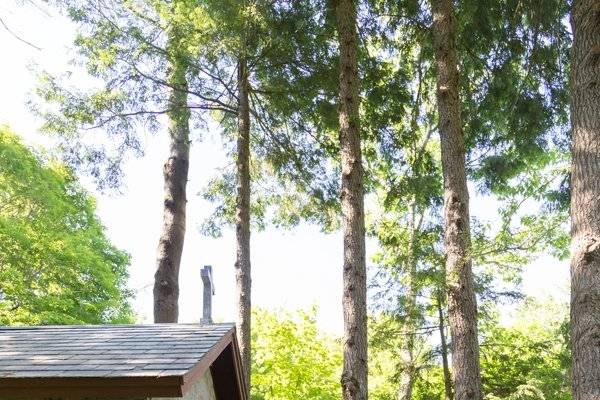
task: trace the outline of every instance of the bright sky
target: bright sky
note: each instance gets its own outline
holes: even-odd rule
[[[290,232],[272,229],[252,234],[251,248],[253,305],[270,309],[279,308],[291,310],[317,305],[319,326],[329,332],[338,334],[342,331],[341,290],[342,243],[340,233],[325,235],[316,227],[304,225]],[[106,195],[97,193],[92,185],[85,185],[97,198],[98,212],[113,243],[132,254],[130,287],[136,290],[135,310],[141,322],[152,322],[152,289],[156,250],[162,218],[162,165],[166,156],[165,134],[146,135],[146,155],[142,158],[129,160],[124,169],[126,177],[122,195]],[[35,145],[49,145],[49,139],[37,133],[40,123],[29,110],[26,104],[36,80],[28,67],[33,64],[54,73],[74,68],[67,63],[72,57],[73,26],[51,9],[40,10],[11,0],[0,0],[0,16],[9,29],[42,50],[37,50],[19,41],[0,25],[0,47],[4,56],[0,66],[0,124],[5,123],[24,137],[26,142]],[[217,131],[202,133],[203,141],[195,141],[192,147],[188,196],[188,217],[187,234],[181,268],[180,322],[197,322],[201,315],[201,266],[209,264],[213,266],[216,294],[213,300],[213,315],[216,321],[235,321],[234,284],[235,237],[232,230],[227,230],[221,239],[204,238],[197,228],[212,208],[196,194],[226,161]],[[568,264],[548,257],[542,257],[525,269],[523,288],[527,294],[540,296],[553,295],[562,300],[568,299]],[[472,214],[487,220],[494,220],[495,203],[472,192]],[[374,251],[372,244],[367,250]]]

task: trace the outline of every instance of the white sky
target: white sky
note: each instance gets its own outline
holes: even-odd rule
[[[271,309],[278,308],[293,310],[315,304],[319,307],[318,321],[321,328],[332,333],[342,333],[341,292],[342,241],[339,233],[328,235],[320,233],[317,227],[304,225],[290,232],[272,229],[252,234],[251,249],[253,287],[252,292],[253,305]],[[134,306],[141,322],[152,322],[152,289],[156,250],[162,216],[162,165],[166,155],[166,135],[146,136],[146,154],[144,158],[130,160],[124,168],[126,177],[122,195],[104,195],[97,193],[92,185],[86,185],[97,198],[98,212],[113,243],[132,254],[130,286],[138,292]],[[51,9],[46,9],[47,14],[30,6],[18,4],[15,0],[0,0],[0,17],[11,30],[43,50],[37,50],[17,40],[0,25],[0,48],[4,57],[0,62],[0,124],[5,123],[32,144],[49,144],[49,139],[37,133],[40,123],[27,108],[26,103],[35,84],[35,78],[28,68],[33,62],[51,73],[73,68],[67,64],[72,55],[71,46],[74,30],[71,24]],[[227,230],[221,239],[204,238],[197,230],[212,208],[196,194],[226,161],[217,132],[203,133],[204,141],[194,143],[192,149],[188,193],[188,227],[181,269],[180,322],[198,322],[201,312],[201,291],[200,268],[207,264],[213,265],[216,293],[213,302],[213,315],[216,321],[231,321],[235,320],[233,267],[235,256],[235,238],[232,230]],[[562,300],[568,299],[568,264],[543,256],[525,270],[523,288],[527,294],[539,296],[553,295]],[[472,193],[472,214],[488,220],[494,220],[495,203]]]

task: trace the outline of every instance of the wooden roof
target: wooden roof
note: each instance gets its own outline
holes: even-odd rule
[[[211,367],[218,399],[244,399],[244,394],[240,360],[236,343],[234,324],[197,325],[193,324],[156,324],[147,325],[59,326],[0,328],[0,397],[24,395],[44,397],[61,396],[71,398],[98,396],[108,397],[157,396],[182,396],[191,385]]]

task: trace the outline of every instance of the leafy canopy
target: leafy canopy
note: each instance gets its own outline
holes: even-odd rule
[[[34,153],[22,143],[20,139],[6,127],[0,127],[0,324],[49,324],[118,323],[131,322],[132,314],[129,304],[130,293],[126,288],[127,270],[129,256],[111,244],[106,236],[104,228],[95,214],[95,202],[79,184],[70,171],[63,165]]]
[[[323,336],[317,329],[315,316],[316,308],[306,312],[300,311],[293,315],[257,309],[253,313],[254,326],[252,332],[252,400],[293,400],[297,399],[318,400],[334,400],[340,398],[339,376],[342,362],[340,343],[328,337]]]

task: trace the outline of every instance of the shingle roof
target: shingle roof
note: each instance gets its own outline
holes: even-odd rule
[[[0,377],[62,377],[151,376],[184,375],[234,326],[230,324],[204,325],[159,324],[155,325],[82,326],[66,326],[15,328],[0,328]]]
[[[6,388],[39,386],[40,395],[45,393],[43,388],[77,386],[82,394],[86,394],[85,386],[121,386],[129,388],[126,392],[133,391],[134,386],[143,385],[157,387],[162,386],[161,390],[156,389],[153,393],[171,393],[172,389],[166,390],[167,385],[180,393],[196,377],[200,370],[205,371],[224,351],[228,352],[228,364],[235,341],[234,324],[199,325],[195,324],[156,324],[152,325],[55,326],[29,327],[0,327],[0,396]]]

